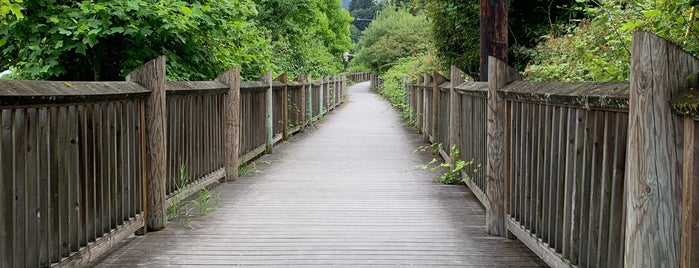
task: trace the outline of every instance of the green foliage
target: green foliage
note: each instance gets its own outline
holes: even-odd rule
[[[182,220],[183,227],[191,228],[191,220],[196,217],[205,215],[215,210],[217,204],[220,199],[220,193],[213,194],[207,189],[205,188],[198,191],[194,197],[189,199],[184,200],[178,196],[173,197],[171,204],[167,209],[167,220],[169,221]],[[187,189],[192,179],[186,176],[185,165],[183,164],[179,168],[180,174],[179,180],[176,185],[177,189],[177,193],[181,193]]]
[[[15,19],[21,19],[24,17],[22,13],[23,7],[17,3],[22,3],[22,0],[0,0],[0,25],[5,24]]]
[[[4,56],[0,61],[0,68],[15,68],[17,77],[34,79],[89,80],[121,80],[130,72],[147,61],[162,55],[168,56],[168,77],[175,79],[211,79],[235,65],[242,65],[244,71],[262,73],[270,59],[267,51],[265,37],[248,19],[257,13],[251,0],[231,1],[206,0],[192,1],[107,0],[96,3],[92,1],[76,1],[60,2],[53,0],[24,2],[25,18],[11,23],[0,28],[3,38],[0,42],[0,47]]]
[[[463,184],[470,178],[466,177],[462,177],[462,170],[474,164],[474,160],[466,161],[459,159],[460,153],[456,146],[452,145],[449,157],[452,159],[456,159],[454,166],[447,162],[440,162],[435,158],[424,164],[415,166],[416,168],[424,170],[431,169],[429,170],[446,169],[446,171],[433,179],[433,181],[446,184]],[[431,149],[433,154],[439,154],[439,149],[442,148],[442,143],[437,144],[432,144],[429,146],[422,146],[415,150],[423,152],[427,149]],[[474,173],[478,171],[474,169]]]
[[[404,109],[406,107],[405,98],[406,93],[403,84],[403,78],[407,79],[425,73],[431,73],[437,69],[437,64],[436,59],[432,54],[428,53],[427,54],[414,57],[407,57],[398,59],[394,65],[384,73],[381,76],[383,82],[376,90],[377,93],[381,95],[389,101],[393,107]]]
[[[430,44],[429,31],[430,25],[425,16],[421,15],[413,15],[404,9],[399,9],[392,6],[385,8],[379,17],[363,32],[358,44],[358,49],[353,60],[352,65],[364,65],[375,73],[380,74],[385,72],[395,65],[399,59],[409,57],[417,57],[426,53],[430,48]]]
[[[630,53],[632,32],[642,30],[653,32],[664,38],[674,42],[696,56],[699,52],[699,35],[693,34],[687,35],[687,29],[699,29],[699,20],[689,20],[691,8],[699,3],[689,0],[644,0],[640,1],[608,0],[596,2],[580,1],[590,4],[583,11],[590,18],[568,26],[562,35],[549,34],[545,41],[538,45],[532,54],[532,61],[525,71],[525,78],[531,80],[592,81],[628,81],[630,77]]]
[[[442,63],[447,66],[454,65],[471,76],[478,77],[479,69],[480,50],[479,46],[480,35],[479,24],[480,20],[479,5],[479,0],[460,1],[440,0],[434,0],[427,3],[428,16],[431,22],[431,33],[437,53],[437,55]]]
[[[260,11],[257,21],[267,29],[272,40],[273,48],[272,62],[275,73],[288,73],[291,77],[301,74],[310,74],[314,76],[334,74],[340,72],[344,67],[342,63],[342,57],[351,47],[350,30],[349,25],[352,20],[348,12],[341,9],[341,2],[337,0],[255,0]]]

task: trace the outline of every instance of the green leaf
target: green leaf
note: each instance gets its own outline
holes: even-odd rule
[[[655,17],[659,16],[661,13],[661,11],[659,10],[648,10],[643,12],[643,15],[648,18]]]
[[[83,32],[88,30],[90,28],[86,25],[83,25],[79,26],[77,30],[80,32]]]
[[[0,47],[2,47],[7,43],[8,39],[7,37],[0,39]]]
[[[186,15],[190,15],[192,14],[192,10],[188,7],[185,6],[181,7],[181,12]]]
[[[63,47],[63,41],[61,40],[59,41],[58,41],[54,47],[55,49],[59,49]]]

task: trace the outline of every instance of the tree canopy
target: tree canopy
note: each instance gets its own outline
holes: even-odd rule
[[[403,9],[396,8],[393,6],[389,6],[382,11],[377,19],[372,22],[369,26],[362,34],[359,41],[353,62],[353,64],[366,66],[375,73],[383,73],[393,66],[400,59],[408,57],[413,57],[425,54],[430,48],[429,28],[429,23],[424,15],[414,15]]]
[[[4,22],[0,27],[0,50],[4,54],[0,61],[0,70],[11,69],[14,77],[32,79],[75,80],[121,80],[127,74],[145,62],[160,55],[168,56],[168,79],[185,79],[189,80],[212,79],[227,69],[241,65],[244,77],[255,77],[272,68],[277,72],[330,74],[342,70],[342,56],[351,46],[349,31],[350,16],[340,8],[341,2],[337,0],[125,0],[80,1],[40,0],[22,2],[18,0],[1,0],[0,11]],[[24,11],[18,19],[4,19],[9,14],[13,14],[17,8]]]

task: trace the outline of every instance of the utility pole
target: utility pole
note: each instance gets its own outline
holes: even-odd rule
[[[479,81],[488,81],[488,56],[492,56],[508,64],[508,0],[480,0],[480,72]]]

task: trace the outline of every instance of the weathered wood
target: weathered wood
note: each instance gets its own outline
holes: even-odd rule
[[[449,134],[448,149],[459,145],[461,138],[460,134],[461,124],[461,119],[462,99],[460,95],[456,92],[455,87],[456,85],[460,84],[460,70],[453,65],[451,66],[450,81],[451,79],[450,95],[449,129],[450,132]],[[451,168],[455,167],[457,159],[453,158],[455,159],[451,159],[450,164]],[[460,154],[461,158],[463,159],[463,153]]]
[[[536,238],[536,235],[529,231],[512,218],[507,218],[507,227],[520,241],[526,245],[540,257],[547,264],[551,267],[564,268],[568,268],[577,267],[564,260],[561,255],[550,248],[540,239]]]
[[[268,88],[266,92],[266,99],[265,106],[266,104],[265,123],[265,135],[266,139],[265,144],[265,153],[270,154],[273,152],[273,138],[274,134],[273,125],[274,124],[273,119],[274,104],[273,97],[273,80],[272,71],[270,70],[264,77],[266,82],[268,83]]]
[[[146,206],[147,210],[145,214],[147,230],[159,230],[165,227],[165,213],[164,209],[165,193],[166,163],[166,146],[165,142],[166,132],[166,108],[165,71],[165,57],[162,56],[147,63],[127,76],[127,81],[139,83],[152,92],[147,100],[145,115],[147,123],[146,129],[147,135],[147,140],[146,151],[147,149],[146,169],[148,173],[147,178],[147,189],[143,190],[147,192]]]
[[[224,134],[223,138],[224,146],[224,156],[226,176],[224,181],[232,181],[238,179],[238,174],[240,142],[240,128],[241,124],[240,113],[240,67],[236,67],[220,76],[217,80],[228,86],[227,94],[224,97]]]
[[[681,91],[697,85],[696,79],[686,79],[695,69],[687,68],[690,62],[697,63],[696,59],[676,46],[652,34],[645,32],[636,32],[633,37],[633,43],[631,69],[631,85],[627,165],[626,200],[625,267],[678,267],[681,262],[680,256],[681,224],[681,184],[683,156],[681,146],[683,135],[681,120],[672,113],[669,101]]]
[[[508,1],[502,0],[480,0],[480,81],[487,81],[490,77],[490,62],[489,57],[494,57],[499,60],[506,63],[508,62],[508,8]]]
[[[136,83],[128,82],[75,82],[45,81],[1,80],[0,80],[0,106],[48,105],[99,102],[146,98],[148,94],[147,90]]]
[[[681,267],[686,268],[695,267],[699,265],[699,169],[699,123],[693,118],[684,118],[684,160],[682,173],[683,179],[682,190],[683,188],[682,211],[682,224],[681,255]]]
[[[559,82],[542,82],[516,81],[499,91],[499,92],[505,99],[562,106],[581,107],[587,109],[601,109],[619,111],[628,111],[628,93],[629,87],[628,83],[590,82],[571,83]]]
[[[515,71],[507,65],[508,64],[492,57],[489,60],[489,95],[487,115],[487,139],[488,143],[487,174],[487,182],[486,191],[489,202],[489,208],[486,213],[486,229],[488,233],[493,235],[502,236],[506,234],[505,221],[506,211],[504,197],[505,188],[505,175],[508,174],[506,158],[504,151],[505,142],[504,129],[506,122],[506,113],[505,100],[496,92],[515,79]]]
[[[432,89],[431,109],[432,107],[431,114],[431,119],[430,134],[436,142],[439,138],[437,137],[438,133],[439,121],[444,120],[440,116],[440,95],[441,97],[440,89],[440,85],[448,80],[436,71],[434,71],[432,75],[432,86],[431,91]],[[448,119],[448,117],[445,118]]]
[[[306,119],[306,125],[308,124],[312,124],[313,120],[313,90],[314,92],[312,78],[309,74],[308,79],[308,85],[306,89]]]
[[[281,119],[282,129],[282,134],[283,140],[288,140],[290,136],[289,129],[289,105],[288,101],[289,99],[287,74],[285,73],[281,75],[275,80],[282,82],[284,85],[282,91],[281,109],[282,113]]]
[[[65,259],[61,262],[60,266],[69,267],[83,267],[90,266],[90,263],[98,260],[101,256],[103,254],[123,240],[144,226],[144,218],[139,214],[138,216],[113,230],[104,234],[97,242],[90,244],[82,248],[76,253]]]

